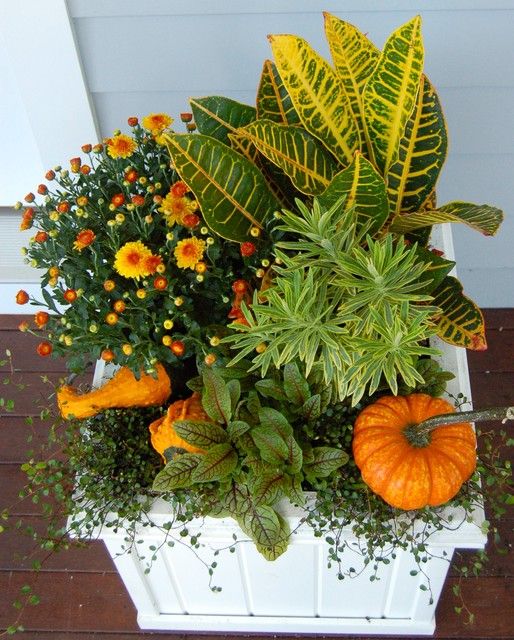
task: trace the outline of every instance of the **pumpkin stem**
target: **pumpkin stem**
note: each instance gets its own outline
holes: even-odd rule
[[[416,427],[417,433],[429,433],[433,430],[441,426],[456,424],[464,422],[472,422],[498,420],[505,422],[509,420],[514,420],[514,406],[509,407],[496,407],[480,410],[475,410],[446,414],[437,415],[420,422]]]

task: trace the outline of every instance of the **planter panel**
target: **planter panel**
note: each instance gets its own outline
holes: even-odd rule
[[[128,553],[124,550],[124,533],[105,528],[98,534],[104,541],[138,611],[138,624],[146,630],[283,633],[325,633],[417,635],[433,633],[435,626],[435,610],[454,550],[458,548],[484,548],[486,539],[480,528],[485,516],[481,508],[475,512],[473,522],[463,522],[463,514],[456,509],[447,509],[446,514],[452,523],[463,523],[458,528],[436,532],[431,536],[428,551],[433,557],[424,566],[424,575],[410,575],[418,567],[409,553],[399,550],[389,564],[380,566],[377,580],[370,581],[373,571],[372,566],[364,567],[358,551],[345,550],[342,570],[354,569],[358,577],[338,581],[336,567],[327,568],[328,547],[323,538],[316,538],[310,528],[301,522],[303,510],[284,504],[283,513],[294,532],[289,550],[275,562],[265,561],[232,520],[207,518],[187,524],[189,532],[201,531],[201,548],[191,550],[186,540],[171,547],[159,526],[170,520],[170,508],[159,498],[152,507],[151,517],[156,526],[142,528],[135,538],[143,540]],[[471,398],[465,350],[451,347],[436,339],[432,343],[442,351],[440,364],[457,376],[448,386],[448,393],[455,396],[460,392]],[[449,258],[453,257],[451,233],[446,224],[435,229],[431,242]],[[219,593],[211,591],[207,567],[215,559],[218,563],[212,584],[223,588]],[[343,534],[344,540],[357,550],[358,542],[349,527]],[[94,385],[110,374],[99,365],[95,373]],[[233,554],[227,551],[236,533],[238,541]],[[145,570],[153,553],[157,555],[149,573]],[[428,581],[432,594],[419,588]],[[213,555],[216,549],[222,549],[219,556]]]

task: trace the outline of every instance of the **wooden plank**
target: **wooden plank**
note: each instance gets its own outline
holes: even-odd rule
[[[40,536],[46,535],[47,529],[47,522],[43,517],[27,516],[23,518],[23,525],[20,529],[16,528],[16,519],[13,523],[12,529],[2,533],[0,548],[0,571],[10,571],[31,570],[33,560],[39,560],[42,564],[42,570],[57,572],[64,571],[97,572],[116,572],[115,567],[102,541],[94,541],[86,543],[72,542],[69,549],[51,554],[47,551],[43,551],[25,531],[30,527]]]
[[[70,572],[66,573],[40,573],[33,590],[41,596],[41,605],[27,609],[23,612],[21,620],[27,631],[42,630],[77,632],[91,631],[98,632],[137,632],[136,614],[117,573],[105,574]],[[461,585],[464,598],[468,608],[476,614],[475,626],[465,626],[465,619],[455,614],[453,608],[457,603],[451,591],[457,580],[451,579],[447,581],[437,614],[437,638],[510,638],[513,630],[514,592],[512,580],[501,578],[487,578],[479,580],[480,589],[476,588],[478,581],[474,579],[463,580]],[[19,587],[32,581],[31,573],[21,572],[0,572],[0,627],[12,623],[13,615],[10,605],[17,596]]]
[[[510,308],[489,308],[485,309],[482,309],[486,323],[486,326],[491,329],[514,329],[514,309]]]
[[[5,352],[4,346],[9,349],[12,355],[12,364],[15,370],[28,372],[35,371],[39,372],[46,371],[52,371],[67,372],[66,361],[63,357],[42,357],[37,354],[36,349],[37,345],[46,338],[42,335],[34,335],[17,331],[2,331],[0,334],[0,359],[2,359]],[[0,371],[8,371],[10,366],[8,362],[6,365],[0,366]]]
[[[2,444],[2,450],[0,463],[16,463],[20,464],[27,461],[27,454],[29,451],[40,452],[42,447],[47,446],[48,442],[48,433],[51,421],[41,421],[39,417],[34,418],[32,425],[26,423],[26,417],[5,415],[0,417],[0,441]],[[46,456],[53,450],[46,450]],[[27,441],[30,436],[32,441]]]
[[[486,335],[488,346],[487,350],[483,351],[467,351],[468,365],[470,372],[514,372],[514,329],[509,329],[501,330],[488,328]]]
[[[506,372],[502,373],[496,372],[475,372],[471,379],[471,384],[473,401],[475,408],[484,408],[490,406],[511,406],[514,395],[514,372]]]

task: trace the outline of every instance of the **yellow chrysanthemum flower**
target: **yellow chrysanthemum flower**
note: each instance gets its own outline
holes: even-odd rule
[[[177,197],[172,193],[170,191],[162,201],[161,205],[158,211],[164,215],[168,226],[171,226],[176,223],[183,224],[184,217],[189,214],[193,213],[198,209],[198,205],[197,201],[188,198],[184,196]]]
[[[137,280],[141,277],[150,276],[149,264],[149,260],[152,256],[152,252],[140,241],[125,243],[117,252],[115,256],[114,269],[122,276],[126,278],[133,278]]]
[[[112,138],[105,139],[107,146],[107,152],[110,157],[114,159],[119,158],[129,158],[134,152],[137,146],[134,139],[124,134],[120,134]]]
[[[175,248],[174,253],[179,268],[189,268],[193,270],[198,262],[202,260],[204,251],[206,246],[205,242],[194,237],[193,237],[180,241]]]
[[[142,119],[142,126],[146,129],[150,131],[153,135],[157,135],[166,129],[172,124],[173,120],[170,116],[164,113],[156,113],[158,114],[151,113]]]

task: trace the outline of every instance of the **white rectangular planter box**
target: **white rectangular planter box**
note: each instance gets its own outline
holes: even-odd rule
[[[409,553],[399,550],[389,564],[380,566],[378,579],[370,583],[371,565],[356,578],[338,580],[336,567],[327,568],[328,545],[323,538],[315,538],[309,525],[299,525],[304,511],[289,505],[282,511],[294,532],[288,551],[274,562],[264,560],[232,519],[207,518],[187,524],[189,534],[200,530],[202,547],[194,551],[208,562],[219,561],[212,582],[223,590],[216,594],[210,590],[207,570],[188,546],[188,538],[170,548],[165,542],[165,536],[158,526],[141,528],[135,539],[144,541],[135,545],[131,553],[124,551],[125,532],[104,528],[99,532],[137,609],[139,626],[143,629],[178,631],[344,634],[432,634],[435,628],[435,610],[454,550],[458,548],[477,549],[485,547],[486,538],[480,527],[484,519],[483,510],[476,510],[473,522],[465,522],[455,531],[444,530],[433,534],[429,539],[428,552],[434,555],[423,567],[426,575],[410,575],[418,567]],[[462,393],[471,398],[465,350],[454,348],[436,340],[436,346],[444,352],[440,362],[444,369],[454,372],[457,378],[448,385],[450,394]],[[449,229],[442,227],[434,235],[434,244],[451,258],[453,250]],[[151,517],[157,526],[170,520],[170,507],[159,498],[153,505]],[[356,553],[345,549],[343,569],[362,569],[362,558]],[[419,588],[429,578],[434,602],[429,604],[430,594]],[[351,546],[358,544],[349,526],[344,536]],[[149,574],[145,569],[154,552],[150,546],[158,549]],[[225,549],[233,544],[234,531],[239,541],[232,554]],[[462,521],[462,513],[448,511],[456,523]],[[214,549],[224,549],[217,558],[213,557]],[[96,379],[101,378],[102,372],[98,370]]]

